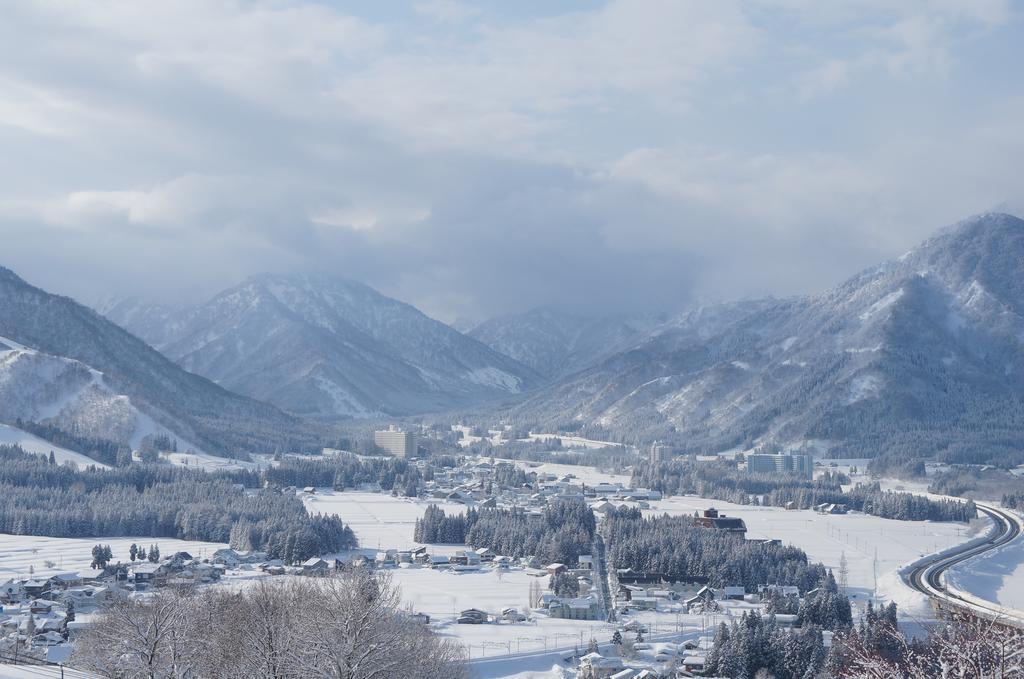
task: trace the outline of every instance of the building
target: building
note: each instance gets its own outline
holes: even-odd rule
[[[668,446],[655,442],[650,446],[649,457],[649,462],[652,464],[656,464],[668,461],[672,458],[673,449]]]
[[[814,455],[797,453],[789,454],[765,454],[755,453],[746,456],[748,473],[774,474],[779,473],[789,473],[798,475],[810,480],[813,476]]]
[[[728,517],[712,508],[703,511],[703,515],[695,518],[695,522],[699,527],[710,528],[735,534],[745,538],[746,528],[745,523],[742,518],[734,517]]]
[[[415,457],[417,449],[417,436],[415,432],[403,430],[392,424],[386,431],[374,431],[374,441],[377,446],[396,457],[403,458]]]

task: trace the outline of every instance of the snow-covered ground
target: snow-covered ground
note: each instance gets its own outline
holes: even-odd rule
[[[1024,536],[1001,547],[964,562],[950,569],[946,574],[949,583],[959,589],[986,600],[1008,608],[1024,611]]]
[[[519,460],[505,460],[494,458],[498,461],[511,462],[525,470],[540,473],[551,473],[560,478],[566,475],[573,475],[579,481],[591,486],[600,483],[618,483],[625,487],[629,486],[630,474],[614,474],[602,471],[590,466],[549,463],[541,463]]]
[[[80,468],[95,465],[106,469],[107,466],[92,459],[80,453],[65,449],[32,434],[5,424],[0,424],[0,445],[19,445],[25,452],[47,456],[53,451],[57,463],[72,462]]]
[[[48,577],[61,572],[76,571],[89,568],[92,560],[91,551],[96,544],[110,545],[115,560],[128,561],[130,544],[134,543],[147,549],[153,544],[157,544],[163,557],[178,551],[186,551],[196,557],[210,557],[216,550],[228,545],[216,543],[145,537],[105,538],[62,538],[0,534],[0,581],[10,578],[28,578],[30,565],[36,577]],[[53,562],[53,567],[47,567],[46,562]]]
[[[420,545],[413,540],[415,521],[422,517],[429,504],[436,504],[449,513],[460,513],[466,510],[465,505],[442,501],[427,501],[396,497],[383,493],[352,491],[339,492],[326,489],[318,489],[314,495],[302,494],[308,511],[312,513],[333,514],[338,516],[355,532],[360,548],[369,550],[386,549],[407,549]],[[466,547],[429,545],[430,553],[449,554]]]
[[[588,439],[582,437],[545,433],[531,433],[526,440],[533,441],[547,441],[556,439],[560,440],[563,448],[582,449],[598,449],[620,445],[612,442]]]

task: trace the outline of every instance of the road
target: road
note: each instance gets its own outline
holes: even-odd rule
[[[990,619],[994,619],[1019,627],[1024,627],[1024,612],[1009,610],[993,602],[986,602],[977,598],[967,598],[946,588],[942,576],[949,568],[1022,537],[1022,522],[1020,518],[1009,512],[992,505],[977,503],[978,510],[992,519],[996,527],[994,533],[984,540],[972,542],[959,548],[955,548],[921,561],[917,566],[905,574],[904,578],[908,585],[937,601],[942,606],[953,606]]]

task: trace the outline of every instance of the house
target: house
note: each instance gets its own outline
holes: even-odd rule
[[[331,569],[331,564],[317,556],[311,556],[300,564],[299,564],[302,569],[302,575],[307,576],[315,576],[324,575],[327,571]]]
[[[502,619],[511,622],[522,622],[527,619],[526,615],[522,614],[515,608],[505,608],[502,612]]]
[[[483,547],[476,550],[477,556],[481,562],[490,562],[494,560],[496,555],[490,548]]]
[[[38,598],[47,595],[50,589],[49,581],[37,580],[27,580],[22,582],[25,596],[31,598]]]
[[[549,575],[555,575],[559,574],[564,573],[569,569],[564,564],[558,563],[552,563],[547,566],[546,570]]]
[[[682,660],[680,664],[682,669],[688,672],[703,672],[706,662],[705,656],[700,655],[687,655]]]
[[[685,600],[685,604],[689,612],[703,612],[717,609],[717,605],[715,602],[715,591],[709,586],[704,586],[693,596]]]
[[[60,607],[58,602],[46,599],[35,599],[30,603],[29,608],[30,613],[34,615],[48,614],[52,612],[55,607]]]
[[[479,508],[495,508],[497,505],[497,501],[495,497],[489,497],[479,503]]]
[[[131,566],[128,570],[128,581],[137,586],[146,586],[150,584],[156,584],[158,580],[162,580],[165,573],[164,565],[145,562]]]
[[[588,597],[579,598],[566,600],[558,599],[551,602],[548,607],[549,614],[551,618],[579,620],[598,620],[600,611],[596,598]]]
[[[430,616],[424,613],[418,612],[410,614],[410,619],[421,624],[425,625],[429,625],[430,621]]]
[[[767,597],[772,595],[776,595],[784,597],[799,597],[799,587],[792,585],[767,585],[765,586],[760,586],[759,589],[762,597]]]
[[[585,655],[580,658],[580,676],[590,677],[594,679],[607,679],[621,672],[624,668],[624,663],[620,658],[614,657],[607,658],[596,652],[592,652]]]
[[[701,527],[714,529],[737,535],[744,538],[747,530],[744,520],[737,517],[727,517],[723,514],[720,514],[714,507],[704,510],[703,515],[695,518],[695,524]]]
[[[815,509],[818,513],[823,514],[840,515],[847,514],[848,510],[846,504],[825,503],[815,506]]]
[[[229,548],[222,548],[214,552],[211,559],[213,563],[223,564],[230,567],[237,567],[242,561],[240,555],[236,550]]]
[[[309,486],[310,487],[304,487],[302,490],[303,493],[310,494],[315,494],[317,490],[313,487]]]
[[[27,596],[22,582],[13,580],[8,580],[7,582],[0,584],[0,601],[11,603],[23,600]]]
[[[301,563],[302,573],[305,575],[321,575],[330,570],[330,564],[322,558],[316,557],[312,557]]]
[[[83,584],[83,578],[77,573],[60,573],[49,578],[49,583],[51,591],[55,589],[63,590],[72,587],[76,587]]]
[[[480,556],[474,551],[467,550],[463,550],[458,552],[450,558],[450,563],[455,566],[473,567],[471,568],[479,567],[481,562]]]
[[[456,621],[460,624],[485,624],[489,622],[489,614],[482,610],[470,608],[462,611]]]
[[[431,555],[430,560],[431,566],[435,568],[443,568],[451,566],[451,558],[446,555]]]
[[[648,610],[652,611],[657,610],[657,604],[658,600],[656,597],[644,596],[637,596],[633,595],[630,601],[630,606],[639,610]]]
[[[645,592],[644,588],[636,585],[628,585],[620,583],[616,594],[616,599],[623,601],[631,601],[634,596],[644,596]]]
[[[739,600],[743,600],[745,595],[745,589],[741,586],[726,586],[716,591],[720,599]]]
[[[593,570],[594,566],[594,558],[590,555],[580,555],[578,558],[579,569]]]

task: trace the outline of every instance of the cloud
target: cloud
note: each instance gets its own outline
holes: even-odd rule
[[[942,224],[1005,201],[1021,203],[1015,160],[1024,149],[1020,72],[1005,67],[1024,52],[1019,18],[1005,2],[872,2],[615,0],[568,9],[494,8],[449,2],[364,7],[284,0],[243,2],[194,0],[158,7],[119,2],[28,2],[11,4],[0,32],[0,235],[5,245],[1,261],[41,285],[88,300],[119,290],[167,301],[197,300],[258,271],[318,270],[352,276],[445,318],[489,316],[549,304],[618,311],[675,309],[699,299],[815,291],[912,244]]]

